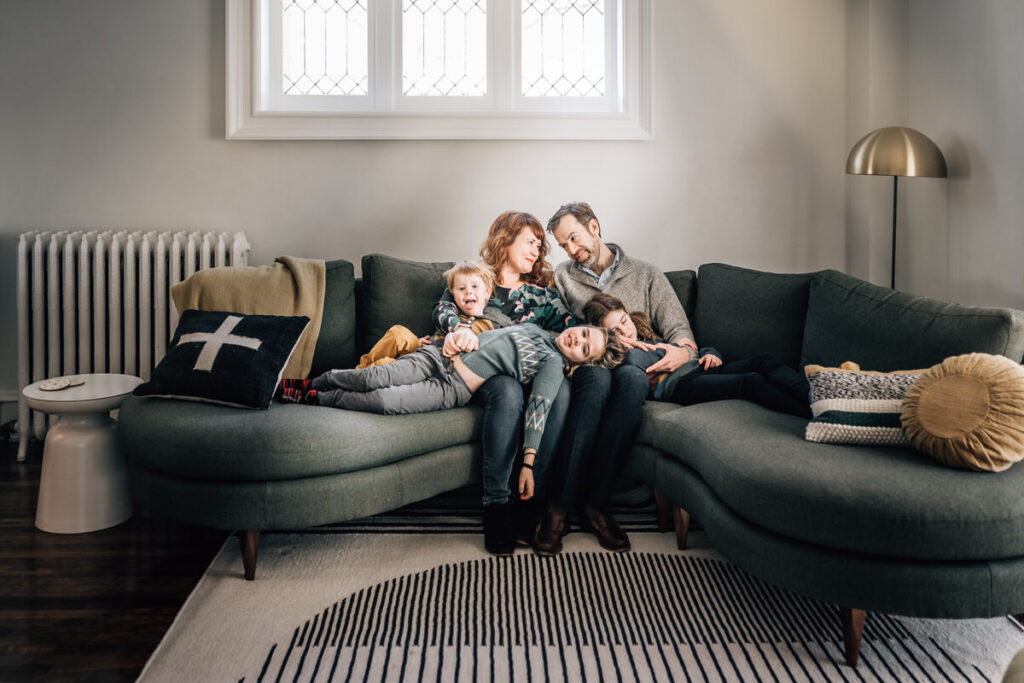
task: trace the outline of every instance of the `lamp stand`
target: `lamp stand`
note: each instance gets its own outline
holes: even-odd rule
[[[891,281],[890,288],[895,289],[896,238],[897,218],[898,177],[898,176],[893,175],[893,207],[892,230],[891,263]]]

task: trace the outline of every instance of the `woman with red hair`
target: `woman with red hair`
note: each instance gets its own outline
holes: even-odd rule
[[[533,469],[538,492],[543,489],[544,473],[554,456],[569,400],[568,384],[564,382],[558,396],[543,419],[532,394],[525,396],[522,385],[507,375],[496,375],[486,381],[474,396],[474,402],[484,408],[482,427],[484,528],[486,549],[495,555],[511,555],[517,540],[530,542],[535,524],[538,496],[517,506],[514,526],[509,478],[518,458],[521,465]],[[576,320],[553,285],[552,268],[546,259],[548,247],[543,226],[536,217],[526,212],[507,211],[495,219],[480,250],[481,261],[494,271],[495,285],[490,305],[498,308],[514,323],[532,323],[550,331],[559,332],[576,324]],[[468,322],[462,320],[450,294],[446,291],[434,310],[434,323],[439,330],[452,333],[452,340],[460,352],[477,349],[478,341]],[[517,444],[522,419],[547,421],[539,451],[525,450],[520,459]]]

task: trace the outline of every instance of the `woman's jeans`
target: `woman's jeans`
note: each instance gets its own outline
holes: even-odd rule
[[[727,399],[741,399],[754,402],[771,410],[807,418],[811,417],[809,402],[809,385],[804,375],[786,365],[774,355],[765,353],[741,360],[728,362],[708,370],[699,369],[682,379],[673,392],[671,401],[683,405],[689,405]]]
[[[476,392],[472,402],[484,408],[481,428],[483,505],[501,504],[509,501],[511,494],[510,481],[517,459],[522,434],[524,406],[530,385],[522,385],[510,375],[497,375],[487,380]],[[563,381],[558,394],[549,411],[541,443],[534,464],[535,497],[543,497],[547,471],[554,457],[570,397],[568,381]]]
[[[549,502],[563,510],[586,504],[600,509],[607,506],[641,421],[644,402],[650,388],[645,371],[633,365],[622,365],[610,371],[596,366],[579,366],[573,375],[571,397],[559,446],[557,463],[549,486]]]

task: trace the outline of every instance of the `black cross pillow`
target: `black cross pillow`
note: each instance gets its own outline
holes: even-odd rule
[[[245,315],[236,313],[187,310],[181,317],[168,352],[153,371],[150,380],[135,389],[135,394],[215,403],[249,408],[268,409],[285,366],[310,319],[304,316]]]

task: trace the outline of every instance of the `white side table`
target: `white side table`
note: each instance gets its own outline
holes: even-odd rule
[[[62,415],[61,420],[46,433],[36,519],[36,528],[53,533],[81,533],[107,528],[127,520],[133,512],[128,490],[125,461],[116,435],[116,424],[108,415],[143,381],[137,377],[119,374],[85,374],[76,376],[84,380],[84,384],[48,392],[40,388],[46,380],[26,386],[22,393],[31,408],[48,413]]]

